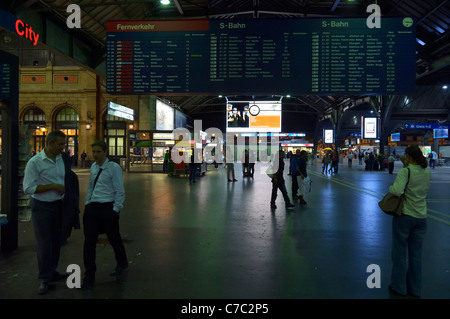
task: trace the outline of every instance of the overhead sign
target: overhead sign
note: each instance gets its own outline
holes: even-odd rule
[[[20,19],[16,17],[10,13],[0,9],[0,26],[11,31],[15,32],[19,35],[31,41],[32,45],[37,45],[39,37],[39,33],[35,32],[30,25]]]
[[[107,114],[127,119],[133,121],[135,120],[135,111],[132,109],[110,101],[108,101],[107,110]]]
[[[198,93],[243,95],[254,94],[266,94],[269,87],[272,94],[364,95],[407,94],[415,91],[416,23],[411,17],[381,17],[383,28],[368,28],[365,18],[334,18],[290,19],[266,19],[226,20],[222,19],[144,20],[107,21],[107,92],[111,94],[194,94]],[[258,109],[249,104],[249,112],[254,115],[258,113]]]
[[[404,125],[404,129],[448,129],[450,128],[450,124],[430,123],[407,123],[405,124]]]

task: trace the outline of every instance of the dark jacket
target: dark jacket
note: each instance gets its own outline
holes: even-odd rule
[[[63,200],[62,232],[62,238],[64,239],[69,238],[71,234],[72,228],[76,229],[80,229],[80,222],[79,215],[80,211],[79,204],[79,184],[78,177],[75,172],[71,169],[71,159],[69,155],[64,152],[62,155],[65,166],[65,194]]]

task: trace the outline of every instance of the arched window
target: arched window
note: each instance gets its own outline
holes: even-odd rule
[[[23,117],[23,123],[28,125],[29,132],[31,133],[31,137],[30,142],[32,155],[36,154],[42,151],[45,145],[46,125],[46,119],[45,114],[40,108],[33,107],[26,112]]]
[[[105,133],[104,131],[105,140],[108,145],[108,156],[114,160],[125,157],[126,155],[125,142],[126,144],[126,121],[122,118],[107,114],[105,117]]]
[[[57,130],[60,130],[66,134],[66,144],[67,148],[66,151],[70,152],[70,154],[73,158],[72,164],[77,166],[78,152],[78,125],[79,117],[77,113],[73,108],[69,107],[65,107],[58,112],[56,116],[56,121],[55,126]]]
[[[56,121],[59,122],[78,122],[79,118],[78,115],[74,109],[69,107],[67,107],[63,109],[57,114]]]

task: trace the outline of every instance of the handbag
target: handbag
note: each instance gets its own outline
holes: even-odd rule
[[[407,186],[409,182],[410,176],[410,171],[408,167],[408,180],[405,186],[405,188],[403,194],[399,196],[393,194],[389,192],[383,198],[378,204],[382,211],[387,214],[393,216],[400,216],[402,213],[403,206],[405,198],[405,194]]]

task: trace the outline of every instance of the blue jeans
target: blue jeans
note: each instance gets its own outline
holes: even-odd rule
[[[422,246],[427,227],[427,218],[416,218],[406,215],[393,217],[392,230],[393,230],[392,245],[392,264],[391,282],[390,286],[398,293],[403,294],[410,294],[416,296],[420,296],[421,292],[422,260]]]

